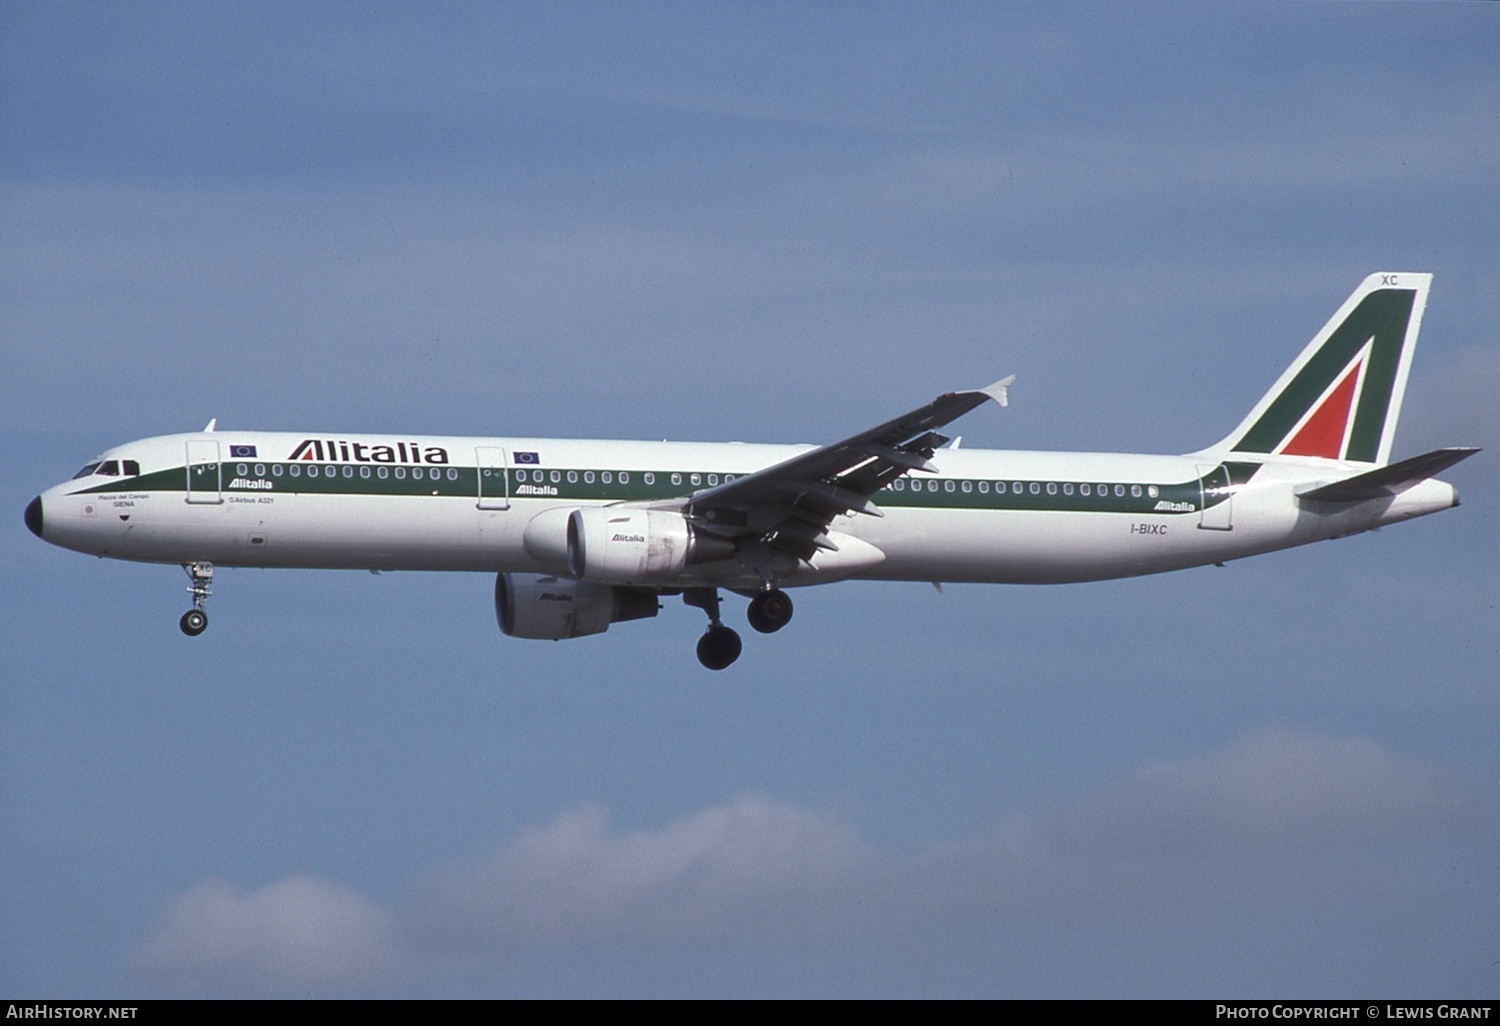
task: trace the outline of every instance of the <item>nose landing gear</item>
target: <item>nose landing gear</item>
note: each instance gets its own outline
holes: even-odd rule
[[[213,564],[208,562],[195,562],[183,565],[191,582],[187,590],[193,597],[194,608],[190,610],[180,618],[179,626],[183,633],[190,637],[196,637],[206,629],[208,620],[204,607],[207,599],[211,594],[211,585],[214,574]]]

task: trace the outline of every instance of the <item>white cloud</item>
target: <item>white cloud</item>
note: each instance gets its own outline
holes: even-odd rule
[[[425,933],[443,943],[557,941],[615,938],[688,938],[747,932],[801,932],[845,919],[850,891],[866,888],[880,861],[849,825],[816,812],[748,793],[687,816],[658,831],[611,832],[602,809],[590,804],[564,814],[544,826],[527,830],[478,867],[451,872],[427,890],[417,902]]]
[[[136,951],[131,964],[133,975],[176,991],[188,993],[293,993],[368,985],[400,971],[401,959],[394,941],[392,916],[350,889],[299,873],[246,894],[221,879],[209,879],[171,898],[156,929]]]
[[[176,991],[295,991],[370,984],[406,968],[486,965],[536,945],[722,941],[895,936],[911,931],[1031,920],[1159,922],[1197,914],[1317,903],[1352,878],[1378,874],[1417,839],[1443,835],[1473,812],[1456,782],[1441,771],[1399,756],[1375,742],[1269,729],[1212,755],[1141,768],[1076,801],[1062,802],[961,844],[934,845],[910,858],[880,854],[836,816],[752,794],[741,795],[653,830],[613,831],[601,807],[586,804],[518,834],[480,864],[452,866],[421,885],[393,912],[342,887],[298,875],[245,896],[213,879],[177,896],[133,960],[136,974]]]
[[[1221,753],[1142,768],[1080,799],[1008,823],[994,835],[932,851],[925,857],[935,892],[956,906],[975,904],[1010,915],[1093,920],[1147,914],[1152,916],[1217,915],[1230,907],[1262,909],[1291,901],[1316,902],[1327,899],[1353,876],[1375,872],[1415,842],[1450,832],[1462,821],[1467,802],[1458,783],[1441,771],[1401,757],[1371,740],[1330,738],[1287,730],[1270,730],[1248,736]]]

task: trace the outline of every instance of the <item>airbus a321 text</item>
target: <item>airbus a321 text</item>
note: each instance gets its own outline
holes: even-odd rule
[[[500,628],[513,637],[556,640],[600,633],[616,622],[656,616],[662,596],[679,595],[709,617],[696,651],[704,666],[721,670],[739,657],[742,640],[721,619],[721,589],[747,596],[749,624],[763,634],[786,627],[794,609],[785,589],[855,578],[923,582],[1057,583],[1125,577],[1211,564],[1365,531],[1458,505],[1456,490],[1434,476],[1478,450],[1455,447],[1388,462],[1431,275],[1381,272],[1367,278],[1235,429],[1216,445],[1183,455],[985,451],[949,446],[941,428],[991,399],[1005,406],[1011,377],[982,389],[950,393],[901,416],[827,446],[215,431],[150,438],[109,449],[26,506],[25,523],[46,542],[98,556],[185,566],[194,603],[179,624],[188,636],[202,633],[215,566],[496,572],[495,602]]]

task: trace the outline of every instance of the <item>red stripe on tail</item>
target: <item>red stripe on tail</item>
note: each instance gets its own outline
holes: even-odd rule
[[[1336,459],[1341,457],[1357,382],[1362,364],[1357,362],[1282,450],[1283,455],[1308,456]]]

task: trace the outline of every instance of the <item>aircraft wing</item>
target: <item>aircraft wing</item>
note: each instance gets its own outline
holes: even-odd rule
[[[836,549],[825,535],[833,519],[848,512],[883,515],[869,498],[891,481],[910,471],[935,472],[929,459],[949,439],[936,430],[992,399],[1002,406],[1008,405],[1008,386],[1016,379],[1013,375],[984,388],[945,394],[920,408],[838,442],[799,455],[765,469],[695,493],[671,504],[688,515],[699,528],[727,537],[761,536],[770,546],[808,560],[818,549]]]

